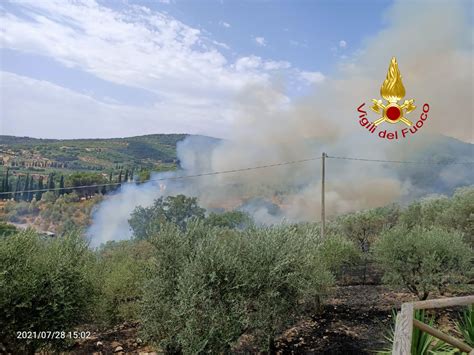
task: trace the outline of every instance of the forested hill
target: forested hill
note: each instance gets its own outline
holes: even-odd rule
[[[75,170],[93,170],[114,169],[118,165],[137,165],[143,167],[154,168],[163,164],[172,164],[176,162],[176,144],[187,136],[186,134],[155,134],[142,136],[123,138],[101,139],[75,139],[71,140],[43,139],[0,135],[0,165],[22,168],[28,167],[33,168],[61,168]]]

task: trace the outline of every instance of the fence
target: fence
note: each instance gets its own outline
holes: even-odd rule
[[[392,355],[410,355],[411,351],[411,343],[413,326],[453,346],[470,355],[474,355],[474,350],[469,345],[438,330],[431,327],[424,323],[414,319],[414,311],[418,309],[428,309],[467,305],[474,304],[474,296],[467,296],[463,297],[459,297],[429,300],[402,304],[401,311],[397,316],[394,342],[392,351]]]

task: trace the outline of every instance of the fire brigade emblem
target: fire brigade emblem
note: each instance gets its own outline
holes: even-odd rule
[[[400,121],[408,126],[412,126],[413,124],[410,120],[403,116],[413,111],[416,107],[414,104],[414,99],[407,100],[406,99],[402,105],[397,104],[405,97],[405,89],[402,80],[397,61],[395,57],[393,57],[389,66],[386,78],[381,87],[380,92],[381,97],[387,101],[386,105],[382,100],[372,99],[373,105],[371,109],[375,112],[383,116],[373,122],[373,126],[377,126],[383,122],[394,124]]]

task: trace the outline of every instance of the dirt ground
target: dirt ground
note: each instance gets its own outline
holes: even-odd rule
[[[398,307],[404,302],[415,300],[410,294],[392,292],[382,286],[366,285],[337,287],[320,314],[302,319],[293,327],[287,330],[276,339],[277,352],[281,354],[370,354],[387,346],[384,336],[392,321],[392,307]],[[142,343],[138,335],[138,323],[125,323],[106,332],[98,333],[94,332],[89,339],[77,343],[71,351],[75,354],[118,354],[122,353],[135,354],[156,353],[156,350]],[[254,352],[250,347],[244,346],[236,351],[242,353]]]
[[[321,314],[315,315],[309,319],[302,320],[294,327],[286,331],[277,341],[277,349],[284,354],[296,354],[300,353],[315,354],[372,354],[377,350],[381,350],[387,346],[384,336],[392,324],[392,309],[399,306],[404,302],[415,300],[409,293],[399,293],[388,291],[384,286],[363,285],[338,287],[335,291],[335,295],[325,305]]]

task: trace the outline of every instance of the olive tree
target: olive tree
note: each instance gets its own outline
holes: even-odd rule
[[[72,331],[73,327],[85,320],[90,316],[94,302],[95,289],[91,271],[94,264],[94,259],[84,240],[79,236],[74,234],[56,239],[39,237],[35,232],[29,230],[0,239],[0,342],[9,353],[32,353],[37,349],[49,344],[59,349],[66,344],[61,339],[57,339],[53,342],[49,339],[18,339],[16,331]]]
[[[203,219],[205,216],[205,209],[200,207],[195,197],[188,197],[184,195],[161,197],[155,200],[152,206],[148,207],[138,206],[132,213],[129,223],[134,235],[135,239],[148,239],[150,235],[159,231],[163,223],[170,222],[178,226],[183,229],[190,220],[195,219]]]
[[[334,279],[329,269],[337,267],[333,258],[323,255],[330,246],[321,247],[323,242],[318,233],[311,229],[299,230],[291,226],[281,227],[251,228],[243,230],[211,227],[203,221],[191,222],[184,230],[176,226],[165,223],[149,240],[153,246],[154,262],[144,289],[141,314],[144,337],[154,343],[158,343],[164,350],[188,353],[228,353],[242,334],[250,333],[262,350],[272,350],[274,337],[302,314],[305,309],[326,294]],[[347,246],[342,246],[340,250],[347,250]]]
[[[472,249],[463,239],[462,234],[456,231],[452,231],[439,227],[433,227],[429,228],[418,226],[411,228],[403,225],[386,231],[375,244],[375,251],[376,259],[384,269],[384,281],[391,285],[405,287],[422,300],[426,299],[433,290],[444,292],[449,284],[465,281],[472,271],[471,263],[473,256]]]

